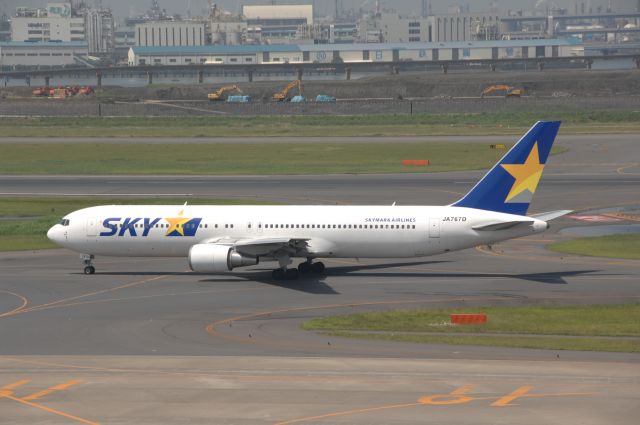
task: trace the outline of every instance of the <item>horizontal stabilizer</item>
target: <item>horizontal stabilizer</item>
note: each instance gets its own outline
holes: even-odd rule
[[[570,210],[556,210],[558,211],[554,211],[536,214],[529,216],[543,221],[549,221],[571,213],[574,211]]]
[[[530,225],[535,222],[532,220],[519,220],[515,221],[505,221],[476,226],[473,227],[473,230],[480,231],[493,231],[506,230],[521,225]]]

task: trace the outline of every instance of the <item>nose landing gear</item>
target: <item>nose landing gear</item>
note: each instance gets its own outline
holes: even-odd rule
[[[85,266],[84,269],[84,274],[89,275],[91,275],[95,273],[95,268],[93,265],[92,261],[95,257],[92,255],[87,254],[83,254],[79,256]]]

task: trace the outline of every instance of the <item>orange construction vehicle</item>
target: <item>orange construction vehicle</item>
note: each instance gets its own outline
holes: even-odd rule
[[[524,89],[517,89],[511,86],[505,85],[492,85],[487,87],[481,92],[481,98],[494,93],[499,93],[496,95],[501,95],[505,97],[521,97],[524,93]]]
[[[86,86],[82,87],[78,86],[69,86],[65,87],[59,86],[58,88],[52,87],[43,87],[37,88],[32,90],[32,95],[38,97],[45,97],[61,99],[64,98],[79,95],[89,95],[94,93],[94,89],[90,86]]]
[[[86,86],[84,87],[80,87],[78,91],[78,94],[85,95],[90,95],[94,93],[94,89],[90,86]]]
[[[220,101],[225,100],[224,95],[226,93],[234,91],[238,93],[238,94],[242,94],[242,90],[236,85],[232,85],[230,86],[225,86],[220,88],[215,91],[208,94],[208,99],[211,101]]]
[[[48,87],[39,87],[41,88],[36,88],[32,90],[32,95],[38,97],[48,97],[50,92],[50,88]]]
[[[304,95],[303,94],[303,86],[301,80],[295,80],[287,85],[284,89],[279,92],[275,93],[272,98],[275,101],[281,102],[290,100],[291,98],[290,94],[293,89],[297,87],[300,96]]]

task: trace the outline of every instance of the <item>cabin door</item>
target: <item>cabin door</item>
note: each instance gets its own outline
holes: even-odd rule
[[[98,220],[95,218],[88,218],[86,224],[86,235],[89,236],[96,236],[97,234],[97,226]]]
[[[429,238],[440,238],[441,228],[441,222],[440,218],[430,218],[429,221]]]

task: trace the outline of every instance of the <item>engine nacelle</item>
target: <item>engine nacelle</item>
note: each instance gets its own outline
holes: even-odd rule
[[[258,257],[245,256],[237,252],[231,247],[226,245],[212,244],[198,244],[191,247],[188,256],[188,262],[191,269],[196,272],[209,273],[216,273],[230,271],[237,267],[255,265],[259,263]]]

